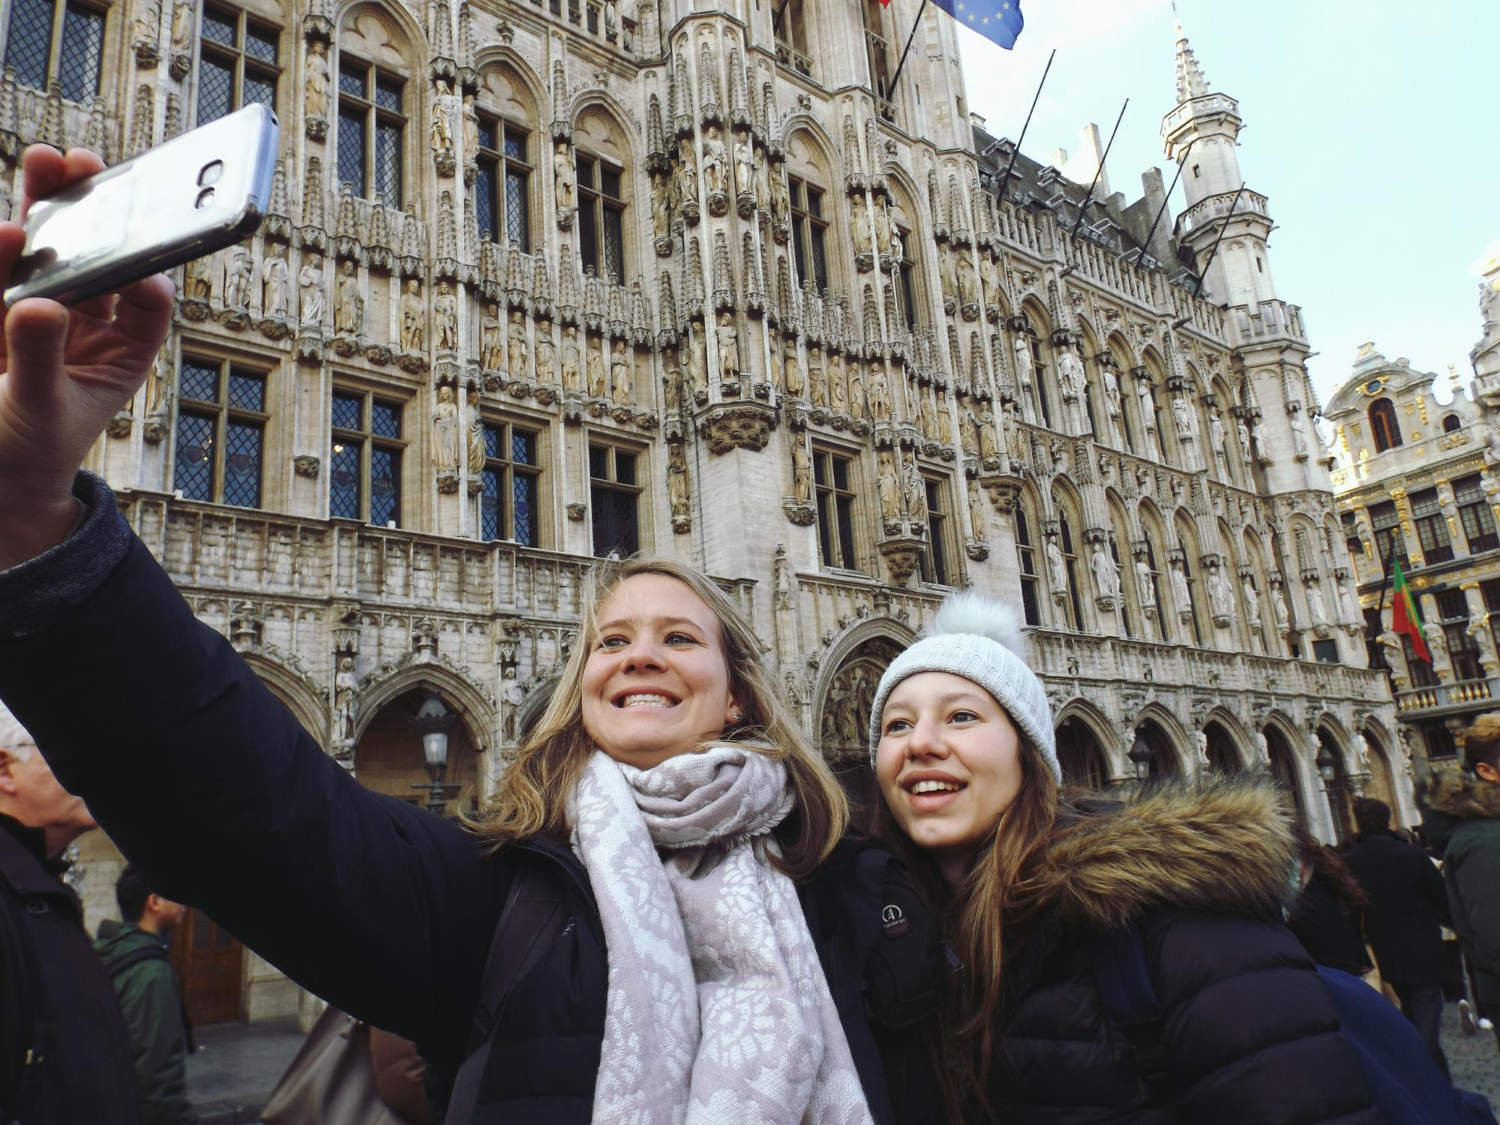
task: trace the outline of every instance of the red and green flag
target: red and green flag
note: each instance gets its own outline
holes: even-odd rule
[[[1392,631],[1408,637],[1415,655],[1427,663],[1432,664],[1432,657],[1422,633],[1422,623],[1416,602],[1399,564],[1399,560],[1394,559]]]

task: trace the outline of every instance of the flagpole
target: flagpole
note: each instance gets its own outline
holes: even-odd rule
[[[887,101],[894,102],[894,96],[901,73],[910,50],[921,19],[929,0],[923,0],[917,14],[894,76],[891,80],[886,97]]]
[[[1023,143],[1042,90],[1048,75],[1056,53],[1055,47],[1049,55],[1049,59],[1035,94],[1020,136],[1014,147],[1000,184],[996,200],[997,213],[1006,195],[1010,175]]]
[[[1392,566],[1395,555],[1397,543],[1397,535],[1393,533],[1384,571],[1384,580],[1382,584],[1381,593],[1377,608],[1377,616],[1373,625],[1383,632],[1383,612],[1387,588],[1390,584],[1392,576]],[[1367,638],[1367,640],[1378,640],[1378,634],[1373,638]]]

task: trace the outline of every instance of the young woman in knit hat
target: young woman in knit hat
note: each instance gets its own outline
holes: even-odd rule
[[[1280,922],[1297,856],[1290,815],[1274,786],[1251,779],[1222,778],[1131,793],[1121,801],[1064,801],[1049,698],[1024,658],[1024,638],[1011,609],[966,593],[941,606],[931,631],[891,663],[874,698],[870,730],[872,761],[885,802],[881,825],[935,905],[964,969],[929,1046],[939,1069],[947,1119],[956,1122],[1002,1121],[1009,1125],[1109,1122],[1315,1123],[1373,1125],[1378,1119],[1354,1055],[1310,959]],[[1096,972],[1117,972],[1132,949],[1142,953],[1161,1017],[1142,1029],[1109,1019]]]

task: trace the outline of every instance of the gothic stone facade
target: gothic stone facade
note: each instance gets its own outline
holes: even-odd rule
[[[639,549],[676,556],[718,577],[752,619],[806,728],[860,794],[867,708],[879,670],[927,623],[945,591],[968,585],[1024,602],[1073,779],[1108,785],[1137,775],[1271,765],[1323,836],[1339,832],[1348,794],[1365,785],[1412,813],[1384,677],[1367,670],[1319,445],[1299,309],[1276,298],[1265,263],[1266,199],[1231,199],[1237,104],[1208,88],[1184,38],[1178,44],[1178,100],[1162,127],[1171,154],[1196,137],[1188,212],[1148,232],[1162,195],[1159,175],[1130,207],[1024,159],[970,125],[952,22],[929,8],[898,88],[888,88],[905,25],[880,3],[751,5],[738,15],[669,0],[490,2],[127,0],[7,0],[0,130],[8,192],[21,142],[85,143],[116,160],[253,99],[273,104],[284,126],[272,207],[253,240],[181,271],[177,322],[149,382],[93,453],[129,518],[205,622],[224,632],[310,731],[366,784],[409,798],[424,772],[409,718],[427,691],[459,713],[448,776],[482,796],[502,768],[529,691],[554,673],[570,647],[591,557]],[[255,1015],[283,1011],[290,995],[258,966],[244,1005]],[[98,852],[90,905],[107,910],[106,853]],[[1224,246],[1200,283],[1196,265],[1222,230]]]

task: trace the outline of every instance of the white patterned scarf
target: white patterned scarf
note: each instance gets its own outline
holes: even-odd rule
[[[601,1062],[596,1083],[593,1122],[617,1125],[874,1125],[793,881],[768,862],[777,845],[769,834],[795,803],[784,765],[745,745],[717,744],[703,752],[679,755],[643,772],[595,751],[568,803],[574,843],[590,875],[608,946],[609,980]]]

